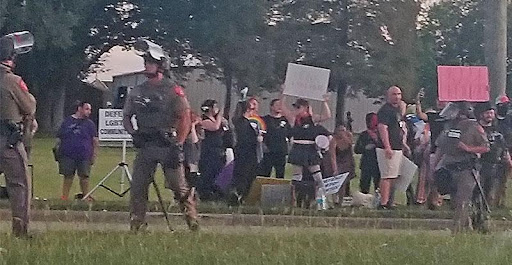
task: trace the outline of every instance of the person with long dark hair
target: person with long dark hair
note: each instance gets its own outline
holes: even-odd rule
[[[215,178],[220,173],[226,162],[225,149],[223,141],[223,136],[228,125],[226,119],[223,118],[223,111],[217,106],[217,102],[212,99],[208,99],[202,104],[201,108],[203,115],[201,125],[204,131],[204,138],[201,145],[201,153],[199,163],[199,170],[201,175],[198,187],[198,190],[201,200],[214,200],[218,199],[220,195],[215,186]]]
[[[253,114],[254,108],[249,101],[242,101],[238,103],[233,119],[233,123],[235,128],[236,142],[234,152],[234,165],[232,185],[228,200],[228,204],[232,206],[236,206],[241,204],[249,192],[250,186],[256,176],[258,167],[257,147],[263,140],[263,138],[259,131],[252,124],[249,119]]]
[[[316,137],[320,135],[327,136],[331,134],[322,126],[317,124],[330,118],[330,110],[327,103],[329,98],[325,97],[323,115],[314,115],[308,101],[300,98],[293,104],[296,110],[296,114],[294,122],[294,126],[291,130],[291,135],[293,138],[293,145],[290,151],[288,162],[293,165],[293,175],[292,179],[295,185],[296,183],[302,181],[303,173],[305,169],[309,171],[314,179],[315,183],[315,195],[318,209],[323,210],[327,208],[325,196],[325,188],[323,184],[321,168],[322,158],[317,149],[315,142]]]

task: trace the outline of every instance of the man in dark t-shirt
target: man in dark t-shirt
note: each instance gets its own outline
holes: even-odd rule
[[[59,172],[64,177],[61,200],[68,200],[69,194],[75,173],[79,176],[82,195],[88,194],[90,169],[96,157],[99,144],[98,134],[94,123],[89,118],[91,111],[91,104],[84,102],[77,102],[76,112],[73,115],[66,117],[61,126],[57,135],[59,148],[58,152]]]
[[[389,202],[391,188],[394,180],[398,177],[400,165],[403,156],[402,151],[404,147],[403,143],[404,137],[403,139],[404,132],[401,126],[402,115],[400,109],[400,105],[402,101],[402,97],[401,89],[396,86],[392,86],[387,90],[386,99],[386,104],[381,107],[377,114],[378,118],[378,124],[379,142],[377,151],[377,155],[381,177],[380,185],[381,199],[380,209],[386,209],[390,207]]]
[[[263,119],[268,127],[264,139],[264,143],[267,147],[260,165],[260,175],[263,176],[270,177],[272,168],[275,168],[277,178],[284,178],[286,160],[286,156],[288,152],[288,138],[290,130],[290,125],[287,119],[282,114],[282,105],[281,100],[277,99],[271,100],[270,109],[270,114],[263,117]]]

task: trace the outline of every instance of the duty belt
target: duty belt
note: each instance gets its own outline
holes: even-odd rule
[[[0,120],[0,135],[3,136],[9,136],[14,132],[17,130],[21,130],[22,129],[22,125],[21,123],[17,123],[9,120]]]

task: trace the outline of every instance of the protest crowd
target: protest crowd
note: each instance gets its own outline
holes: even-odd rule
[[[293,207],[315,208],[320,211],[347,205],[390,210],[396,209],[398,195],[405,192],[408,205],[423,205],[432,210],[440,207],[448,196],[454,213],[454,233],[473,228],[485,230],[490,208],[505,207],[507,177],[511,171],[512,163],[509,151],[512,146],[512,118],[509,98],[503,94],[494,102],[479,100],[439,100],[434,108],[422,109],[423,90],[418,95],[415,102],[404,103],[401,87],[391,86],[385,93],[385,102],[378,111],[365,114],[366,130],[354,136],[352,130],[354,121],[350,112],[346,113],[345,124],[338,124],[331,132],[321,125],[332,118],[328,94],[324,95],[321,110],[315,114],[310,101],[320,98],[296,97],[291,105],[289,87],[283,84],[281,97],[271,100],[269,115],[260,116],[259,98],[247,95],[249,89],[243,89],[232,118],[225,114],[223,106],[213,99],[205,99],[199,110],[191,110],[184,90],[168,77],[169,67],[163,53],[149,49],[146,40],[138,48],[144,52],[146,82],[134,88],[127,96],[123,111],[123,124],[138,151],[131,181],[131,229],[137,231],[145,226],[149,186],[153,181],[156,166],[161,165],[165,176],[165,187],[172,190],[183,211],[190,229],[198,229],[196,201],[223,201],[234,207],[246,204],[252,188],[262,178],[272,178],[288,187],[289,202]],[[69,192],[75,173],[79,176],[82,193],[77,199],[93,200],[89,193],[90,168],[97,156],[99,142],[97,129],[90,119],[91,105],[86,102],[77,102],[74,114],[65,119],[57,135],[59,140],[54,152],[59,164],[59,171],[64,177],[61,200],[68,200]],[[21,152],[25,164],[29,150],[21,150],[22,134],[6,122],[2,134],[4,152]],[[18,206],[14,206],[13,228],[15,233],[23,235],[27,229],[27,196],[23,195]],[[20,113],[10,109],[1,115],[8,117],[12,111],[17,124],[34,115],[34,99],[26,89],[18,96],[28,102],[28,108]],[[5,75],[10,77],[12,51],[9,50],[2,66]],[[9,178],[12,174],[8,161],[4,161],[2,170]],[[359,177],[359,190],[351,190],[351,182]],[[27,125],[31,136],[37,129]],[[16,168],[20,176],[25,175],[22,168]],[[355,176],[357,165],[360,169],[360,176]],[[17,133],[14,142],[10,142],[13,133]],[[6,38],[7,45],[12,45],[12,39]],[[361,154],[358,165],[355,154]],[[324,88],[327,93],[328,75]],[[26,182],[24,177],[17,181]],[[132,120],[136,116],[136,126]]]

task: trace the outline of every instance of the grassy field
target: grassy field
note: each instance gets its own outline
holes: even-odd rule
[[[54,138],[37,138],[34,142],[31,165],[34,164],[34,196],[43,199],[55,200],[60,198],[61,191],[62,179],[58,174],[57,163],[53,160],[53,156],[51,150],[54,144]],[[99,153],[99,157],[92,169],[90,182],[91,188],[95,185],[115,167],[121,161],[121,148],[107,147],[102,147]],[[120,202],[127,201],[129,194],[122,199],[100,187],[93,195],[98,201],[118,201]],[[120,171],[117,171],[109,180],[106,184],[115,190],[120,191]],[[127,155],[127,162],[131,170],[133,160],[135,156],[134,150],[129,148]],[[350,182],[353,191],[359,190],[359,177]],[[157,183],[163,184],[163,177],[160,169],[156,175]],[[79,193],[78,182],[76,178],[71,194]],[[508,206],[512,205],[512,189],[508,189]],[[397,202],[403,204],[405,199],[403,194],[398,194]],[[170,200],[172,194],[167,191],[163,193],[166,200]],[[152,189],[150,189],[150,200],[156,200],[156,197]],[[287,178],[290,178],[290,170],[287,170]],[[356,156],[356,164],[358,159],[360,157]],[[359,168],[356,175],[359,176]]]
[[[136,235],[121,231],[72,232],[58,231],[36,235],[33,240],[21,240],[0,234],[0,264],[182,264],[312,264],[316,265],[329,264],[512,264],[512,236],[506,233],[492,236],[470,235],[451,236],[446,232],[425,232],[364,230],[342,230],[303,228],[298,229],[286,228],[250,228],[230,227],[205,229],[197,233],[183,231],[174,233],[158,232]]]

